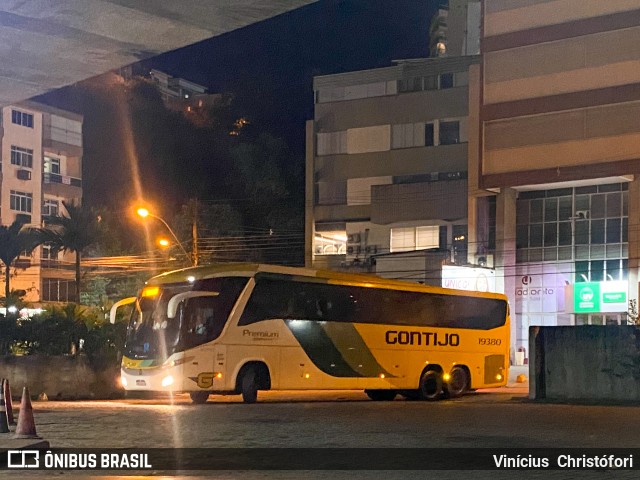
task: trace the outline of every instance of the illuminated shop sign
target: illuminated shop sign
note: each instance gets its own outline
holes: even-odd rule
[[[612,282],[591,282],[577,283],[573,285],[573,313],[623,312],[627,311],[627,283],[614,281]]]
[[[496,292],[495,271],[490,269],[446,265],[442,267],[442,286],[446,288],[450,288],[462,290],[477,291],[483,291]]]

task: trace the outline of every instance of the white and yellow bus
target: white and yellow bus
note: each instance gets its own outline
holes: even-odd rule
[[[128,326],[120,379],[126,391],[166,392],[188,392],[195,403],[205,403],[210,394],[241,394],[246,403],[256,402],[258,390],[363,389],[372,400],[392,400],[397,394],[429,400],[459,396],[467,390],[505,385],[509,366],[509,310],[506,296],[500,294],[460,291],[384,279],[379,277],[299,268],[250,264],[190,268],[166,273],[150,279],[137,297],[119,301],[110,312],[112,322],[118,307],[126,303],[136,303]]]

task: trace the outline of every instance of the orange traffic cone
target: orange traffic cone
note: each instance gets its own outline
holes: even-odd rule
[[[16,423],[14,419],[12,405],[12,400],[10,388],[10,384],[8,379],[4,379],[2,388],[4,395],[6,407],[7,416],[8,424],[13,426]]]
[[[23,390],[18,421],[15,432],[14,438],[22,439],[27,438],[42,438],[37,435],[31,402],[28,388],[25,386]]]
[[[0,388],[0,433],[8,433],[10,432],[7,419],[7,414],[4,397],[4,389]],[[5,379],[2,379],[3,384]]]

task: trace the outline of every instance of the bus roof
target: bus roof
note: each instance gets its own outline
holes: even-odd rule
[[[146,283],[152,285],[172,284],[190,282],[198,280],[220,276],[239,276],[252,277],[259,273],[268,273],[296,277],[301,281],[305,278],[311,278],[329,283],[334,283],[413,291],[486,297],[507,300],[506,296],[500,293],[459,290],[389,279],[369,274],[353,273],[314,269],[301,267],[294,267],[252,263],[220,263],[220,264],[192,267],[166,272],[151,278]]]

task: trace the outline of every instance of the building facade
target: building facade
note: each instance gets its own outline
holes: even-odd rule
[[[82,195],[82,116],[33,102],[26,101],[2,108],[0,130],[2,167],[0,185],[0,222],[6,226],[20,219],[26,226],[39,227],[44,225],[48,216],[57,215],[64,211],[62,202],[80,202]],[[48,247],[39,247],[31,256],[18,258],[12,271],[11,289],[26,291],[25,299],[30,302],[74,300],[74,272],[69,258],[64,258],[61,254],[54,256]]]
[[[315,108],[314,120],[307,122],[306,192],[306,265],[331,268],[360,268],[396,278],[414,279],[424,271],[424,259],[416,255],[406,255],[405,263],[391,273],[374,268],[372,258],[385,254],[437,248],[450,252],[449,256],[466,262],[468,67],[479,61],[477,55],[401,61],[390,67],[314,78]]]
[[[640,6],[637,0],[600,1],[596,0],[483,0],[482,5],[482,62],[470,67],[469,146],[469,260],[489,251],[495,254],[498,286],[509,296],[512,307],[512,346],[520,352],[527,349],[529,325],[613,324],[626,323],[629,301],[637,301],[640,221]],[[495,224],[486,221],[489,208],[495,208]]]

